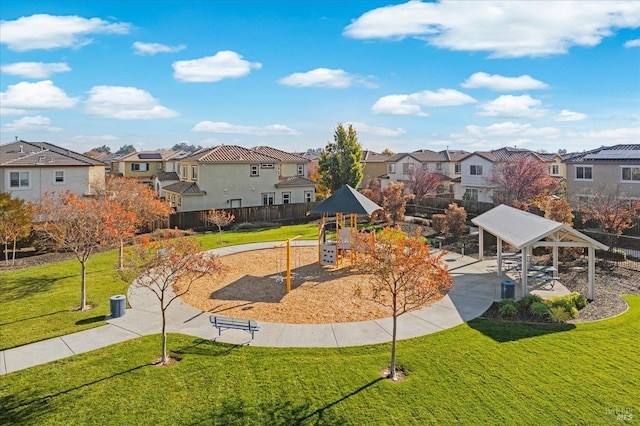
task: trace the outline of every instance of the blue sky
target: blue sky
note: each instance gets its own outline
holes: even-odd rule
[[[181,141],[204,146],[235,144],[247,147],[267,145],[295,152],[327,145],[337,123],[353,124],[365,150],[405,152],[421,149],[489,150],[507,145],[554,152],[560,149],[580,151],[598,146],[640,142],[640,1],[510,1],[506,2],[460,1],[417,2],[373,1],[41,1],[3,0],[0,10],[0,114],[1,144],[16,140],[47,141],[81,152],[105,144],[114,149],[131,143],[139,150],[168,148]]]

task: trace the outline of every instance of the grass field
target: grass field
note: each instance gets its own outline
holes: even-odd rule
[[[0,272],[0,350],[75,332],[105,324],[104,317],[109,314],[109,297],[118,294],[127,294],[128,283],[123,282],[117,274],[117,252],[112,250],[94,255],[89,260],[87,270],[87,301],[94,308],[83,312],[72,311],[79,304],[80,292],[80,264],[75,260],[71,260],[14,271]],[[228,232],[223,233],[224,245],[234,245],[252,242],[279,241],[298,235],[306,239],[317,239],[317,225],[297,225],[269,229]],[[195,236],[202,241],[203,250],[221,247],[218,233]]]
[[[398,342],[399,362],[410,372],[404,381],[396,383],[381,379],[380,371],[389,360],[389,344],[341,349],[279,349],[228,346],[177,335],[169,337],[170,350],[182,360],[170,367],[156,367],[150,363],[159,353],[159,336],[149,336],[3,376],[0,386],[0,424],[188,424],[195,425],[386,424],[395,425],[426,424],[569,424],[592,425],[622,423],[616,421],[616,413],[632,414],[632,425],[640,420],[640,352],[640,296],[626,297],[631,308],[626,314],[609,320],[577,325],[532,325],[477,319],[452,329],[419,338]]]

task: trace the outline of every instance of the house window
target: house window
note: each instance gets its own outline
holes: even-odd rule
[[[478,194],[479,192],[477,188],[467,188],[464,195],[463,196],[463,200],[474,201],[478,201]]]
[[[413,171],[413,163],[403,163],[403,173],[406,174],[411,174]]]
[[[593,178],[593,170],[592,166],[576,166],[576,180],[592,180]]]
[[[481,176],[483,173],[483,169],[482,165],[470,165],[470,175],[472,175]]]
[[[579,205],[581,208],[584,207],[589,207],[591,202],[592,196],[588,195],[579,195],[578,198]]]
[[[65,182],[65,180],[64,171],[60,170],[56,170],[55,172],[54,170],[54,183],[57,184],[64,184]]]
[[[621,168],[622,170],[622,181],[631,182],[640,182],[640,166],[626,166]]]
[[[304,194],[304,198],[306,203],[314,202],[313,201],[313,191],[305,191]]]
[[[274,205],[275,193],[263,193],[262,196],[262,201],[264,206],[270,205]]]
[[[387,165],[387,173],[391,174],[395,174],[396,172],[396,167],[395,163],[391,163]]]
[[[10,172],[9,174],[10,188],[30,188],[30,172],[24,171],[19,172]]]
[[[191,166],[191,179],[196,180],[198,179],[198,171],[197,166]]]
[[[147,171],[149,170],[149,163],[132,163],[131,166],[131,170],[134,171],[138,172]]]
[[[178,195],[177,198],[177,204],[178,206],[182,206],[182,196]]]
[[[257,164],[254,164],[250,165],[250,175],[251,177],[255,177],[259,176],[259,168]]]
[[[553,164],[555,165],[551,165],[550,170],[550,174],[553,175],[559,175],[559,165],[557,164]]]
[[[436,170],[441,171],[442,169],[442,163],[438,162],[437,164],[436,162]]]
[[[291,193],[289,192],[283,192],[282,195],[282,203],[285,204],[289,204],[291,200]]]
[[[157,162],[156,165],[156,170],[162,170],[162,164],[161,162]]]
[[[182,166],[182,178],[186,179],[188,175],[188,167],[186,166]]]
[[[461,163],[455,163],[455,168],[454,172],[457,174],[461,174],[461,172],[462,168]]]
[[[297,175],[300,176],[304,176],[304,164],[298,164],[297,167]]]
[[[272,163],[263,163],[259,166],[263,169],[272,169],[274,168],[274,164]]]

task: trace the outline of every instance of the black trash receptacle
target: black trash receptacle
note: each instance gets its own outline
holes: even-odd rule
[[[123,295],[115,295],[110,298],[110,314],[111,318],[118,318],[125,315],[126,309],[126,297]]]
[[[515,297],[515,282],[507,279],[508,280],[503,280],[501,283],[501,298],[504,299],[514,299]]]

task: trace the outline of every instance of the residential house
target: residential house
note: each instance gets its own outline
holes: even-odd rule
[[[105,163],[95,159],[46,142],[29,142],[21,140],[0,146],[0,191],[7,192],[13,196],[31,202],[38,202],[46,191],[55,192],[69,190],[74,193],[82,195],[92,195],[92,187],[104,185],[105,177]]]
[[[415,170],[422,169],[440,175],[440,184],[438,191],[439,194],[444,194],[451,193],[453,189],[452,182],[461,176],[461,169],[460,160],[470,153],[462,150],[448,150],[438,151],[426,150],[420,150],[409,153],[400,153],[386,159],[386,173],[381,178],[381,188],[387,188],[390,182],[407,182],[411,180]]]
[[[621,198],[640,199],[640,144],[628,144],[599,148],[581,153],[569,154],[565,159],[567,177],[566,186],[567,199],[576,208],[585,203],[595,192],[618,193]]]
[[[564,168],[562,162],[562,157],[558,154],[540,153],[526,149],[509,147],[505,147],[490,151],[478,151],[469,154],[459,160],[461,174],[459,180],[454,181],[454,199],[464,199],[483,202],[492,202],[493,200],[489,180],[491,178],[494,165],[501,162],[510,161],[514,161],[522,157],[531,156],[537,160],[544,163],[547,167],[550,175],[560,178],[564,178]]]
[[[359,187],[366,187],[371,180],[378,179],[385,174],[387,170],[386,161],[390,159],[390,157],[385,155],[373,152],[365,149],[362,153],[362,157],[361,161],[363,168],[363,179]]]
[[[309,202],[314,201],[315,184],[306,177],[308,160],[300,155],[285,152],[274,148],[263,146],[251,149],[230,145],[221,145],[214,148],[200,150],[179,161],[179,182],[164,187],[165,196],[178,212],[240,207]]]
[[[112,170],[120,176],[139,179],[141,181],[153,185],[153,178],[156,173],[164,171],[174,171],[172,170],[167,170],[167,164],[171,164],[171,160],[184,154],[182,151],[164,150],[148,151],[135,152],[121,157],[117,159],[117,168],[112,167]]]

